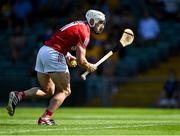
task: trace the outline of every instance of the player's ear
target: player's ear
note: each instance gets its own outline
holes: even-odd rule
[[[94,20],[92,17],[89,22],[91,26],[94,26],[95,21]]]

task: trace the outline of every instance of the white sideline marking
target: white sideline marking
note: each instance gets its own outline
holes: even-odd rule
[[[175,125],[173,124],[159,123],[160,124],[156,123],[158,124],[152,124],[140,125],[136,125],[132,126],[134,125],[119,126],[113,126],[99,127],[95,127],[79,128],[53,128],[55,129],[47,128],[38,129],[24,130],[8,130],[8,132],[0,132],[0,134],[7,134],[20,133],[33,132],[37,132],[52,131],[57,131],[57,130],[61,131],[65,131],[78,130],[92,130],[97,129],[95,130],[100,129],[110,129],[125,128],[131,128],[146,127],[156,126],[171,125]]]

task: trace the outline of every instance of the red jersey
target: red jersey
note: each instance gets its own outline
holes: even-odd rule
[[[76,46],[83,46],[81,47],[86,48],[89,42],[90,36],[90,29],[88,24],[87,23],[87,22],[80,21],[76,21],[66,25],[57,31],[50,39],[51,40],[45,41],[45,45],[50,47],[63,54],[66,55],[68,51],[75,50],[76,48]]]

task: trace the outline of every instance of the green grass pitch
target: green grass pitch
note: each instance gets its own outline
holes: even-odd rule
[[[37,121],[40,115],[43,113],[44,109],[42,108],[21,108],[17,107],[14,117],[9,117],[6,112],[5,108],[0,108],[0,136],[3,135],[93,135],[153,135],[180,135],[180,110],[176,109],[147,109],[125,108],[63,108],[59,109],[54,116],[55,121],[59,125],[53,126],[38,126]]]

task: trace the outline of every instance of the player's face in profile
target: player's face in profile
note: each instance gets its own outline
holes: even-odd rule
[[[103,31],[105,26],[105,22],[103,21],[98,21],[100,22],[96,23],[94,28],[93,28],[96,33],[99,34],[103,32],[101,31]]]

